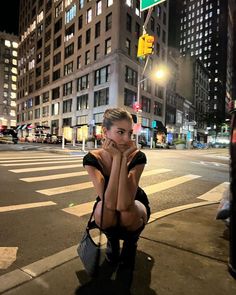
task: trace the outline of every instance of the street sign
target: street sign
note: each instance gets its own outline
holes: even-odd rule
[[[162,2],[167,1],[165,0],[141,0],[140,3],[140,10],[143,11],[149,8],[161,3]]]

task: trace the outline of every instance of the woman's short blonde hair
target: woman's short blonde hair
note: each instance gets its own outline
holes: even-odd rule
[[[126,110],[122,108],[108,108],[104,113],[103,117],[103,121],[102,126],[108,129],[106,130],[109,130],[114,123],[114,122],[124,120],[130,121],[128,122],[133,123],[132,115]]]

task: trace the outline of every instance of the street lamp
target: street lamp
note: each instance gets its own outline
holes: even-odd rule
[[[169,74],[168,68],[164,65],[159,65],[157,69],[153,72],[152,71],[149,75],[142,79],[145,69],[145,66],[142,74],[141,76],[139,72],[138,74],[137,89],[137,100],[134,106],[135,108],[137,121],[136,140],[136,144],[138,147],[138,142],[139,130],[141,127],[141,122],[140,124],[139,121],[139,116],[140,112],[142,112],[140,104],[140,98],[141,94],[140,87],[141,83],[145,81],[150,78],[151,78],[159,82],[162,84],[166,82],[168,78]]]

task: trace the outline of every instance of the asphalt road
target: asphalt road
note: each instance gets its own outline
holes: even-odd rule
[[[82,165],[82,157],[77,155],[65,155],[39,151],[0,151],[0,158],[1,187],[0,196],[0,248],[15,249],[16,259],[12,264],[5,268],[1,267],[1,258],[0,262],[0,275],[1,275],[49,256],[75,245],[79,242],[89,215],[80,216],[72,214],[75,207],[80,205],[84,206],[78,208],[77,212],[81,213],[82,209],[88,210],[88,203],[95,199],[95,190],[88,184],[89,180]],[[221,191],[218,187],[229,181],[229,165],[228,150],[210,149],[212,150],[186,150],[182,151],[172,150],[143,150],[147,156],[148,162],[139,185],[148,192],[152,213],[160,212],[162,210],[186,204],[190,204],[202,201],[199,197],[217,187],[217,191]],[[26,208],[28,204],[32,204],[33,208]],[[23,208],[19,208],[21,204]]]

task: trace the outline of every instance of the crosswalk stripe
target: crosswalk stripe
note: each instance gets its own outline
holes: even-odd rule
[[[229,187],[230,183],[228,182],[224,182],[217,186],[212,189],[206,193],[198,197],[200,199],[208,201],[220,201],[222,198],[223,194]]]
[[[33,162],[29,163],[21,163],[1,164],[1,166],[4,166],[8,167],[13,166],[23,166],[38,165],[42,165],[46,163],[43,162]],[[56,161],[48,161],[47,164],[52,164],[63,163],[80,162],[82,162],[82,159],[78,159],[64,160],[58,160],[58,158],[56,163],[54,162]]]
[[[153,185],[147,186],[143,188],[147,195],[164,190],[182,183],[201,177],[202,176],[194,175],[186,175],[186,176],[173,179],[173,181],[169,180],[170,181],[165,181],[156,185]],[[82,204],[67,208],[61,210],[71,214],[75,215],[79,217],[90,213],[93,207],[94,201],[90,202],[87,202]],[[91,185],[92,187],[92,182]]]
[[[14,159],[11,155],[10,159],[12,160],[29,159],[39,159],[39,160],[43,158],[43,159],[48,158],[65,158],[65,155],[54,155],[56,156],[52,155],[48,156],[44,154],[40,155],[42,156],[37,155],[39,156],[31,156],[27,157],[27,156],[18,157],[14,157]],[[6,157],[0,157],[0,160],[5,160],[8,158]],[[70,157],[78,158],[78,156],[74,155],[76,156],[72,156]]]
[[[92,188],[93,186],[92,182],[86,182],[78,184],[58,187],[46,189],[36,191],[36,192],[49,196],[65,193],[77,191],[89,188]],[[156,174],[157,172],[162,173],[166,172],[168,171],[166,170],[171,171],[167,169],[154,169],[156,170],[146,171],[147,172],[143,174],[143,176],[147,176],[152,174]]]
[[[30,162],[38,160],[33,158],[31,159],[26,159],[14,160],[10,160],[0,161],[0,164],[11,163],[26,162]],[[66,159],[64,160],[75,159],[75,157],[56,157],[54,158],[50,158],[50,161],[54,161],[61,160]],[[47,159],[41,158],[42,159],[37,159],[41,162],[45,162],[49,160],[47,157]],[[80,159],[82,158],[76,157],[79,159]]]
[[[79,171],[81,172],[76,172],[60,174],[48,175],[44,176],[32,177],[24,178],[20,178],[20,180],[27,182],[37,182],[51,180],[61,179],[73,177],[82,176],[87,175],[87,171]]]
[[[182,176],[159,183],[152,185],[147,186],[143,188],[147,195],[150,195],[160,191],[165,190],[178,185],[201,177],[202,176],[189,174],[189,175]]]
[[[40,193],[49,196],[65,193],[70,192],[79,191],[85,189],[87,189],[93,187],[93,186],[92,182],[85,182],[83,183],[77,184],[65,186],[58,187],[47,189],[39,190],[35,192]]]
[[[51,201],[46,201],[48,202],[41,202],[31,203],[15,205],[7,206],[0,207],[0,213],[12,211],[19,210],[34,208],[41,207],[49,206],[53,205],[57,205],[57,204]]]
[[[44,176],[32,177],[24,178],[20,178],[21,181],[30,182],[37,182],[51,180],[61,179],[68,178],[72,177],[81,176],[87,175],[87,171],[83,171],[79,172],[76,172],[60,174],[48,175]],[[169,172],[172,170],[168,169],[154,169],[152,170],[144,171],[142,175],[142,177],[145,176],[155,175],[163,173]]]
[[[57,166],[41,167],[31,168],[17,169],[9,170],[10,172],[17,173],[33,172],[42,171],[56,170],[61,169],[67,169],[79,167],[83,167],[83,165],[81,164],[76,164],[72,165],[65,165]]]

